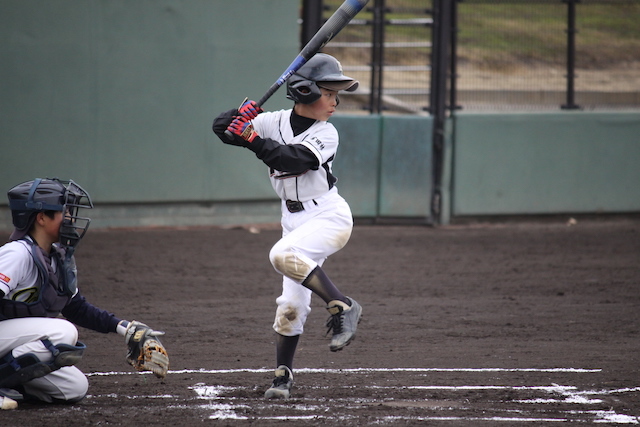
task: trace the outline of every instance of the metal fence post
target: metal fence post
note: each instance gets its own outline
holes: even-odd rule
[[[575,45],[575,35],[577,31],[576,26],[576,3],[581,0],[561,0],[567,4],[567,69],[567,80],[566,103],[561,106],[562,109],[577,109],[581,108],[575,103],[575,58],[576,54]]]
[[[380,114],[382,110],[383,71],[384,65],[384,52],[385,0],[375,0],[373,9],[372,38],[372,53],[371,76],[370,98],[369,109],[371,114]]]
[[[452,7],[454,0],[434,0],[432,67],[431,80],[430,111],[433,117],[432,151],[433,155],[432,163],[433,167],[433,185],[431,201],[431,212],[432,220],[436,223],[440,223],[442,196],[442,177],[444,156],[445,124],[447,113],[446,99],[447,95],[447,84],[449,76],[452,20]]]
[[[452,112],[457,109],[461,109],[461,107],[457,105],[457,51],[458,29],[458,2],[463,0],[453,0],[451,6],[451,24],[450,35],[451,33],[450,50],[451,54],[450,61],[450,78],[449,101],[448,109]]]
[[[302,17],[301,42],[301,48],[305,46],[323,24],[323,0],[303,0]]]

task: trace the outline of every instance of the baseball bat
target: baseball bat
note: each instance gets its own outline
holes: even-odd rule
[[[274,82],[263,96],[257,102],[258,106],[262,106],[280,87],[312,57],[340,32],[365,6],[369,0],[345,0],[343,4],[337,9],[319,30],[318,30],[293,61],[284,71],[278,79]],[[234,135],[228,130],[224,133],[231,139]]]

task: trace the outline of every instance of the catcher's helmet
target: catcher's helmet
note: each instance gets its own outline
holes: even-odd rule
[[[357,89],[359,82],[353,78],[343,75],[342,67],[339,61],[330,55],[322,53],[318,53],[310,59],[295,73],[287,80],[287,98],[302,104],[310,104],[316,101],[320,98],[321,94],[320,88],[338,91],[343,90],[351,92]]]
[[[75,247],[89,227],[90,219],[77,216],[79,208],[93,208],[89,194],[73,181],[64,181],[57,178],[51,179],[47,178],[43,179],[38,178],[31,181],[24,182],[14,187],[8,192],[9,206],[12,212],[12,218],[15,229],[11,235],[9,240],[18,240],[28,234],[38,212],[57,211],[66,213],[60,229],[60,243],[66,247]]]

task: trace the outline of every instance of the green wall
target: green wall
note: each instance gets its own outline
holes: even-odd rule
[[[211,131],[212,118],[220,112],[237,106],[245,96],[259,98],[298,53],[298,0],[135,0],[1,0],[0,5],[0,144],[4,167],[0,169],[0,188],[7,189],[22,181],[45,176],[72,178],[87,188],[97,203],[123,203],[262,199],[273,198],[263,169],[240,166],[250,154],[221,144]],[[267,108],[282,108],[290,104],[281,89],[267,104]]]
[[[331,119],[340,135],[340,145],[333,169],[339,180],[337,185],[341,193],[349,202],[355,216],[366,217],[412,217],[425,218],[429,216],[429,203],[432,183],[431,168],[432,155],[431,148],[432,119],[428,117],[408,116],[337,116]]]
[[[527,114],[456,114],[454,128],[452,167],[452,215],[548,214],[563,213],[619,213],[640,211],[640,112],[559,112]]]

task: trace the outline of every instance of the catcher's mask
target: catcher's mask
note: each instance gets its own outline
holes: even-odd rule
[[[292,100],[297,103],[306,104],[310,104],[318,100],[321,96],[321,92],[320,88],[337,91],[344,90],[351,92],[356,90],[359,85],[358,81],[350,77],[343,75],[342,67],[339,61],[330,55],[322,53],[318,53],[310,59],[295,73],[287,80],[287,98]]]
[[[91,219],[78,216],[79,208],[93,208],[93,204],[88,193],[72,180],[61,180],[57,178],[38,178],[31,181],[24,182],[14,187],[8,192],[9,206],[12,212],[12,218],[15,229],[11,235],[9,240],[19,240],[28,234],[35,220],[37,213],[49,211],[63,212],[64,216],[60,228],[60,243],[63,248],[73,251],[88,229]]]

